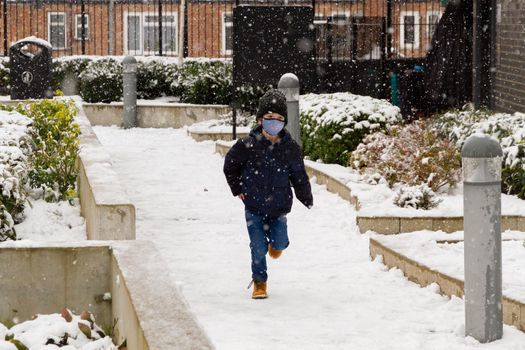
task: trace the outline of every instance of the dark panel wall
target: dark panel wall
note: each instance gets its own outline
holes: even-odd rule
[[[496,29],[496,68],[494,90],[494,105],[497,110],[508,112],[525,112],[525,1],[521,0],[498,0],[498,11]]]

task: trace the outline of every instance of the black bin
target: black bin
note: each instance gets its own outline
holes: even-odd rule
[[[52,97],[52,90],[51,86],[52,76],[52,46],[45,41],[34,38],[26,38],[17,42],[10,47],[9,54],[10,60],[11,100],[22,99],[33,99],[48,98]]]

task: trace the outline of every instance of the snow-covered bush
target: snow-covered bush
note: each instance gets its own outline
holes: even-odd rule
[[[491,136],[497,139],[500,143],[503,151],[502,174],[502,185],[504,193],[515,194],[520,198],[525,199],[525,114],[521,113],[510,114],[502,113],[493,113],[487,110],[474,110],[471,106],[467,106],[463,109],[450,111],[441,115],[436,116],[433,122],[433,126],[440,136],[454,142],[459,151],[466,140],[470,135],[480,132]]]
[[[9,329],[0,323],[0,349],[13,349],[22,350],[51,348],[84,349],[93,349],[118,350],[112,341],[96,323],[93,315],[85,310],[81,315],[73,315],[69,309],[63,309],[61,314],[41,315],[35,315],[33,319],[15,325]]]
[[[172,90],[176,95],[180,95],[182,102],[200,104],[229,104],[232,100],[232,65],[219,61],[213,61],[209,62],[185,62],[179,69],[179,76],[171,84]]]
[[[425,184],[414,186],[400,186],[396,191],[396,195],[394,199],[394,204],[400,207],[405,208],[410,208],[428,210],[437,207],[442,200],[438,199],[434,191]]]
[[[146,62],[139,62],[137,68],[137,97],[141,99],[152,99],[170,94],[171,83],[177,79],[178,73],[177,65],[168,63],[152,61]]]
[[[4,57],[0,58],[0,95],[9,95],[10,93],[10,75],[9,62],[8,58]]]
[[[62,57],[61,59],[57,59],[53,61],[52,75],[53,79],[53,90],[55,91],[61,89],[65,78],[67,77],[71,78],[75,78],[76,91],[79,91],[80,86],[80,82],[78,78],[85,69],[90,61],[88,57],[81,57],[75,56],[71,58],[67,57]]]
[[[346,165],[348,158],[348,154],[356,148],[365,136],[375,131],[383,130],[387,127],[401,122],[401,116],[399,108],[386,101],[364,96],[355,95],[348,93],[336,93],[334,94],[309,94],[300,96],[300,114],[301,136],[304,154],[314,160],[321,160],[327,163],[335,163]]]
[[[351,155],[349,165],[359,170],[363,173],[378,173],[385,178],[390,188],[399,183],[414,186],[426,184],[435,192],[443,188],[455,186],[459,180],[461,172],[461,160],[460,155],[453,143],[442,139],[423,122],[415,122],[415,123],[403,126],[391,126],[387,132],[377,132],[364,138],[363,141]]]
[[[75,196],[75,184],[78,173],[75,164],[79,147],[79,138],[80,130],[78,125],[73,121],[77,111],[76,106],[72,100],[42,100],[25,105],[20,105],[17,110],[31,119],[32,123],[29,133],[32,139],[34,149],[30,160],[29,181],[32,188],[43,190],[45,201],[56,201],[70,199]]]
[[[259,100],[264,94],[268,90],[273,87],[271,86],[262,87],[250,85],[244,85],[236,88],[236,100],[237,108],[250,113],[255,114],[257,109]]]
[[[15,224],[21,222],[23,218],[23,212],[26,203],[27,189],[26,189],[28,170],[28,159],[31,154],[31,140],[29,134],[28,126],[32,121],[16,112],[4,110],[0,112],[0,241],[4,241],[7,239],[16,239],[16,233],[13,228]]]
[[[122,63],[112,59],[102,59],[104,60],[93,61],[89,62],[83,72],[79,74],[80,86],[80,94],[84,101],[91,102],[102,102],[107,103],[121,100],[123,95],[122,68]]]

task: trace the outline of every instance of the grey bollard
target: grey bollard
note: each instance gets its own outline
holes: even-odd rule
[[[300,85],[299,80],[295,74],[291,73],[285,73],[280,79],[278,85],[278,89],[285,94],[287,101],[287,105],[288,121],[287,128],[291,135],[293,139],[301,145],[300,133],[299,114],[299,97]]]
[[[465,297],[465,335],[473,337],[482,343],[490,342],[501,338],[503,333],[502,312],[502,269],[501,246],[501,173],[502,149],[497,141],[485,135],[475,134],[467,139],[461,151],[463,172],[464,190],[464,257],[465,279],[464,289]]]
[[[123,61],[123,102],[124,120],[123,124],[125,129],[131,128],[136,126],[137,106],[137,93],[136,89],[137,83],[137,63],[136,59],[132,56],[126,56]]]

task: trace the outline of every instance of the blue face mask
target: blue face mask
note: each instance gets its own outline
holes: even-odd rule
[[[279,120],[275,119],[265,119],[263,118],[262,122],[262,126],[263,128],[269,135],[274,136],[278,135],[280,131],[284,128],[284,121]]]

